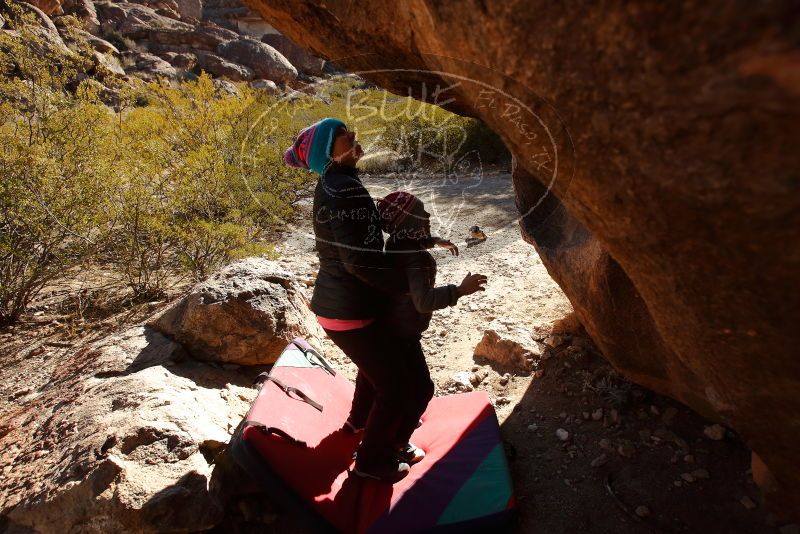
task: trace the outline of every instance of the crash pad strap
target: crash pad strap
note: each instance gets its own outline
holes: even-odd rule
[[[288,395],[293,393],[302,400],[316,409],[321,412],[323,411],[323,406],[310,398],[300,390],[292,386],[289,386],[265,372],[258,375],[254,383],[259,384],[265,381],[270,381],[274,383]]]
[[[301,345],[295,341],[292,341],[292,345],[302,352],[304,356],[311,364],[316,366],[320,366],[327,372],[332,376],[337,375],[332,367],[317,351],[312,348],[306,348]],[[315,357],[317,361],[315,361],[308,355],[311,354]]]
[[[245,426],[252,426],[267,434],[273,434],[281,437],[293,444],[305,447],[307,446],[306,442],[296,439],[281,429],[273,427],[268,427],[261,423],[254,421],[246,420],[244,423]]]

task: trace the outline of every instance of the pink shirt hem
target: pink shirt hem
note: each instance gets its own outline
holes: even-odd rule
[[[376,319],[356,319],[352,320],[334,319],[317,316],[317,321],[323,329],[334,331],[348,331],[363,328],[373,323]]]

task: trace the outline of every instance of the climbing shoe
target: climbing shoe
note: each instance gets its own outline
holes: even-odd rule
[[[399,449],[395,457],[400,461],[412,465],[421,461],[425,456],[425,452],[420,448],[411,443],[408,443]]]
[[[362,466],[357,462],[352,474],[366,479],[370,479],[393,484],[401,480],[407,476],[409,472],[409,464],[402,462],[393,462],[377,466]]]

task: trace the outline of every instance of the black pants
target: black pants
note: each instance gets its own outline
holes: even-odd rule
[[[394,452],[398,446],[407,443],[428,403],[432,397],[434,388],[424,356],[419,339],[391,337],[386,327],[380,323],[374,323],[364,328],[341,332],[326,330],[327,335],[359,368],[350,419],[358,426],[365,423],[365,431],[358,454],[358,461],[361,466],[378,465],[391,461]]]

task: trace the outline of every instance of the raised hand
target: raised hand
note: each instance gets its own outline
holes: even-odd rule
[[[485,291],[485,287],[483,287],[487,282],[487,276],[480,274],[474,274],[468,273],[462,281],[458,288],[459,295],[462,296],[469,295],[479,291]]]
[[[457,256],[459,255],[459,251],[457,246],[455,244],[448,240],[440,238],[434,238],[434,244],[439,247],[450,251],[452,255]]]

